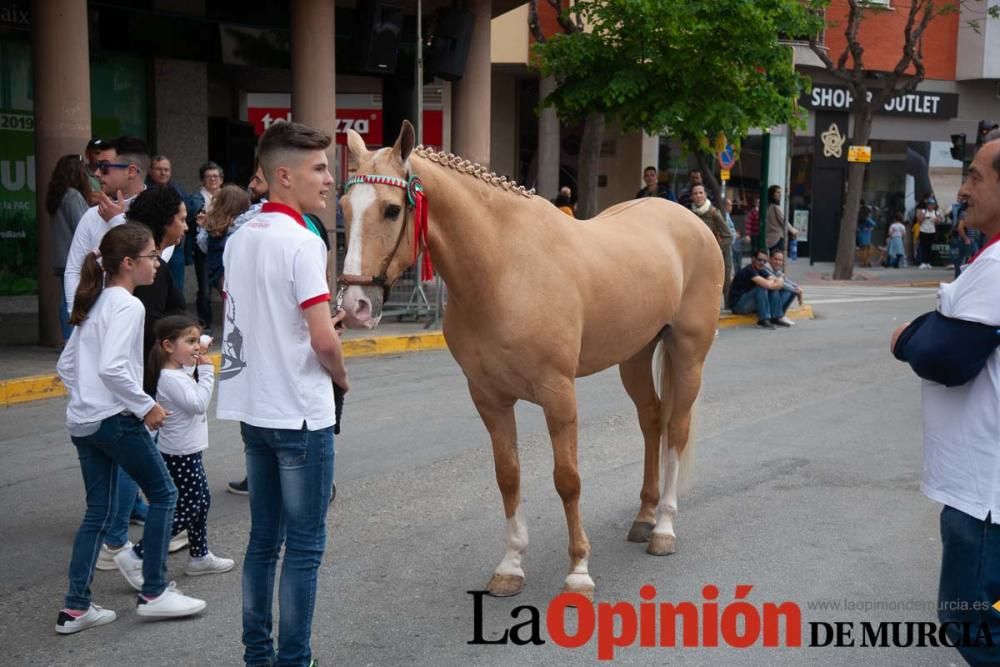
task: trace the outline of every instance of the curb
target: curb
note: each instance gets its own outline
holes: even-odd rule
[[[444,349],[446,345],[442,331],[434,331],[420,334],[349,339],[342,342],[345,357],[360,357]],[[65,389],[56,373],[0,380],[0,408],[67,395]],[[756,315],[727,315],[720,316],[719,329],[756,325]],[[793,320],[811,319],[815,317],[811,306],[807,305],[787,311],[786,316]],[[220,353],[213,353],[208,355],[218,371],[220,362]]]

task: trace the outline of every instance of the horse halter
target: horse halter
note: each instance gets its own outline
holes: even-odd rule
[[[414,263],[416,263],[419,246],[423,245],[425,249],[420,270],[420,279],[429,281],[433,276],[433,269],[427,243],[428,223],[428,205],[422,182],[418,176],[413,175],[407,179],[375,174],[348,177],[344,185],[344,196],[354,184],[387,185],[400,188],[406,191],[409,208],[414,210]],[[339,289],[338,300],[342,299],[343,292],[350,286],[377,286],[383,288],[383,301],[387,300],[392,285],[388,283],[387,271],[398,251],[406,230],[406,223],[404,219],[392,251],[383,262],[379,274],[375,276],[342,274],[338,280]]]

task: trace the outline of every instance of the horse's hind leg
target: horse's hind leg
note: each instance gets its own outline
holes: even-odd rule
[[[657,521],[647,551],[653,555],[668,555],[676,550],[676,537],[674,522],[678,509],[678,487],[682,456],[689,445],[689,437],[694,404],[700,390],[705,359],[714,340],[716,309],[700,327],[694,317],[686,321],[680,319],[677,325],[672,327],[664,338],[662,402],[661,418],[665,423],[666,438],[661,449],[664,471],[663,488],[657,510]]]
[[[654,341],[639,353],[619,365],[619,371],[624,388],[635,405],[644,442],[644,456],[643,481],[640,493],[640,506],[627,537],[629,542],[649,542],[656,522],[656,510],[659,499],[659,456],[661,433],[660,401],[656,394],[652,370],[652,359],[657,341]]]
[[[520,474],[513,400],[505,400],[490,396],[478,390],[470,383],[470,395],[491,437],[497,483],[503,499],[506,522],[506,552],[487,586],[487,591],[492,595],[499,597],[513,596],[521,592],[525,582],[521,561],[528,544],[527,528],[520,505]]]

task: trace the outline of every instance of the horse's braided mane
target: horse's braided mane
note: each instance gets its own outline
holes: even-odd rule
[[[437,164],[472,176],[494,187],[498,187],[511,192],[530,198],[535,194],[535,189],[526,189],[523,185],[519,185],[515,182],[488,170],[488,168],[450,153],[439,152],[430,147],[419,145],[413,150],[417,155]]]

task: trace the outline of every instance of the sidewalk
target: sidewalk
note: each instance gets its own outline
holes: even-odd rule
[[[65,395],[64,389],[54,372],[59,353],[56,349],[39,347],[34,344],[37,337],[36,300],[34,296],[22,297],[0,297],[0,408],[15,404]],[[788,277],[806,287],[806,305],[789,310],[788,315],[792,320],[813,319],[814,313],[808,302],[808,285],[848,285],[855,287],[921,286],[927,287],[950,281],[953,275],[952,269],[937,268],[920,270],[914,267],[899,269],[872,268],[855,270],[853,281],[832,281],[833,263],[810,264],[807,258],[788,263]],[[375,330],[347,330],[343,337],[346,357],[357,357],[441,349],[446,347],[439,323],[432,328],[425,328],[425,322],[398,322],[386,321]],[[752,315],[734,315],[727,313],[720,315],[719,328],[753,326],[757,319]],[[218,365],[217,352],[213,358]]]
[[[55,349],[24,345],[2,345],[0,349],[0,409],[22,403],[51,398],[65,395],[65,390],[54,371],[59,352]],[[344,356],[357,357],[445,349],[446,345],[439,325],[428,329],[423,322],[387,322],[374,331],[364,330],[347,330],[343,335]],[[726,313],[720,316],[719,327],[724,328],[755,325],[755,315],[734,315]],[[790,309],[787,314],[792,320],[811,319],[815,316],[807,303],[804,307]],[[217,350],[210,355],[215,365],[219,366],[219,356]],[[6,316],[0,315],[0,327],[4,326]],[[218,349],[217,342],[212,348]]]

